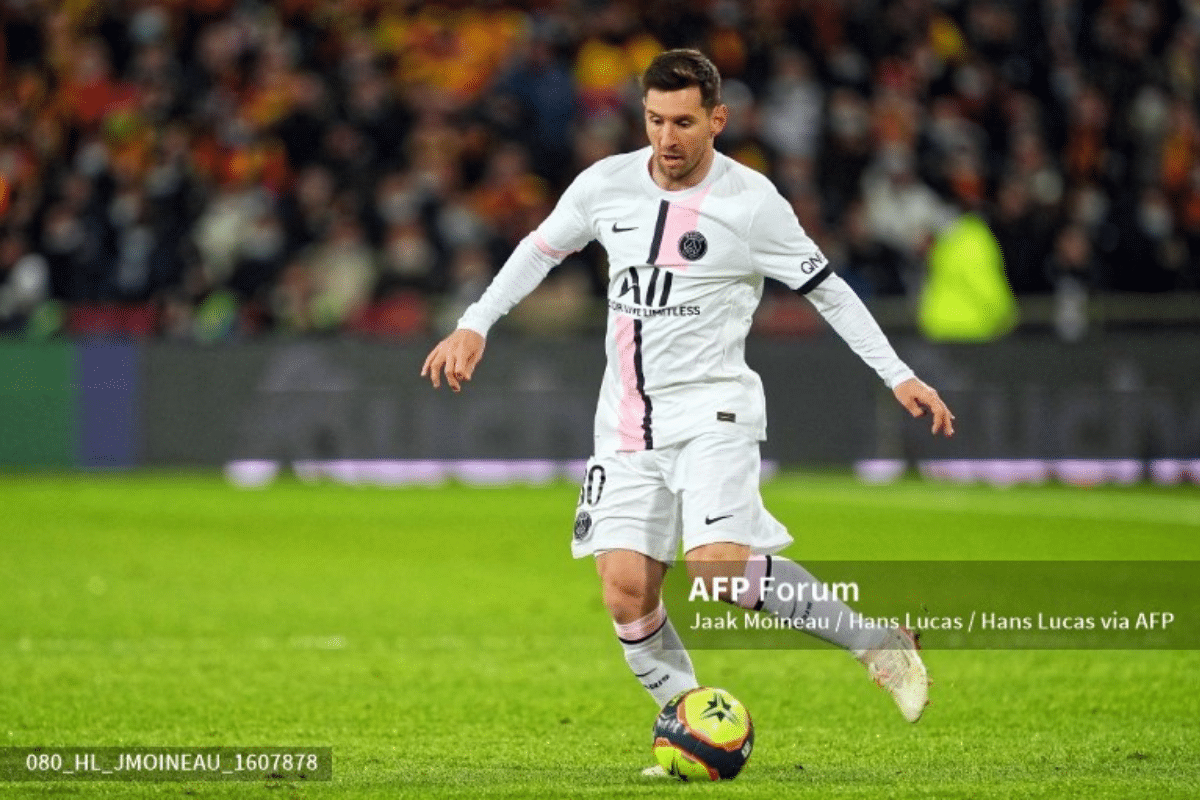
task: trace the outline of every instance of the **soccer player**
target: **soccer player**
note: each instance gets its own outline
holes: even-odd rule
[[[756,589],[766,576],[778,583],[813,585],[815,578],[797,563],[777,554],[793,541],[788,532],[764,507],[759,492],[759,441],[765,438],[765,402],[760,378],[744,362],[744,343],[767,276],[805,296],[849,345],[878,374],[912,416],[931,415],[933,434],[953,435],[953,414],[936,392],[901,361],[860,299],[830,268],[826,258],[801,227],[791,207],[764,176],[715,151],[714,140],[728,121],[715,65],[697,50],[670,50],[656,57],[641,77],[648,148],[599,160],[580,174],[566,190],[549,216],[517,246],[480,300],[466,310],[454,331],[431,350],[420,372],[438,389],[443,378],[455,393],[471,378],[483,355],[488,328],[533,290],[564,257],[597,239],[606,249],[610,266],[606,343],[607,363],[595,417],[594,448],[577,510],[572,547],[575,558],[594,556],[605,601],[630,668],[661,707],[678,692],[698,686],[691,661],[661,602],[661,584],[681,545],[692,580],[748,578],[750,590],[736,597],[721,591],[721,599],[800,622],[857,657],[892,696],[906,719],[916,723],[928,701],[928,678],[912,635],[904,629],[851,630],[844,624],[823,629],[810,623],[852,613],[837,599],[796,603]]]

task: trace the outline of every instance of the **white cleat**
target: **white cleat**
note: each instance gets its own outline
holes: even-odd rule
[[[642,770],[640,774],[644,777],[653,778],[668,778],[672,777],[661,765],[656,764]]]
[[[912,724],[918,721],[929,702],[928,692],[930,683],[927,672],[919,653],[919,644],[915,636],[905,628],[899,627],[888,632],[879,648],[867,651],[860,656],[871,678],[891,695],[905,719]]]

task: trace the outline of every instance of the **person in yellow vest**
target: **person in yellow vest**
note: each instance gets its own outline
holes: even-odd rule
[[[1013,330],[1019,317],[1016,302],[1006,277],[1002,252],[996,239],[982,217],[974,213],[964,213],[937,233],[927,256],[927,274],[918,305],[918,321],[921,332],[932,341],[980,342],[996,339]]]

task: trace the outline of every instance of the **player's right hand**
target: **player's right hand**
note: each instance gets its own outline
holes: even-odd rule
[[[948,437],[953,436],[954,432],[953,423],[955,416],[933,388],[914,376],[895,387],[893,391],[897,399],[910,413],[914,418],[924,416],[928,411],[933,417],[932,430],[933,436],[941,433]]]
[[[474,330],[459,328],[449,335],[436,345],[426,358],[420,374],[429,378],[434,389],[440,388],[443,373],[451,391],[457,392],[461,391],[461,382],[471,379],[474,369],[481,359],[486,345],[486,339]]]

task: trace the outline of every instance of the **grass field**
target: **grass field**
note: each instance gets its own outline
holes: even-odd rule
[[[626,669],[601,605],[591,564],[571,561],[567,548],[576,487],[372,489],[282,481],[260,491],[238,491],[214,475],[138,474],[105,476],[6,475],[0,482],[0,746],[330,746],[335,753],[332,782],[0,782],[0,796],[349,798],[673,796],[871,798],[1152,798],[1200,796],[1200,651],[928,651],[934,701],[920,725],[909,726],[848,656],[830,650],[694,652],[700,679],[733,690],[754,712],[758,735],[755,757],[737,781],[711,787],[647,781],[637,773],[650,762],[649,727],[657,710]],[[783,475],[763,489],[767,504],[799,539],[789,554],[798,559],[1200,559],[1200,492],[1195,488],[997,489],[907,482],[870,488],[838,475]]]

